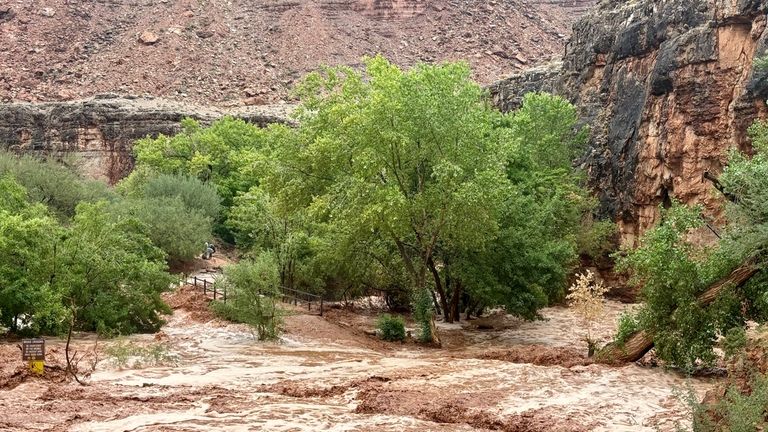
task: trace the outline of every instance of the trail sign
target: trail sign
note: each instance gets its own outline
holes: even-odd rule
[[[29,362],[30,370],[34,373],[43,374],[44,370],[45,352],[45,340],[41,338],[36,339],[22,339],[22,360]]]

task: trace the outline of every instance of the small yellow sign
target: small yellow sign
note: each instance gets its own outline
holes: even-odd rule
[[[30,360],[29,363],[30,371],[35,374],[42,375],[44,374],[44,366],[45,362],[41,360]]]

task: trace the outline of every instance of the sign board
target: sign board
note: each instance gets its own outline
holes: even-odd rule
[[[45,361],[45,340],[41,338],[36,339],[22,339],[22,360],[29,361]]]

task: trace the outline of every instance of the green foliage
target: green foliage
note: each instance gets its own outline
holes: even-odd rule
[[[225,118],[215,122],[209,127],[203,128],[195,120],[187,119],[182,122],[182,132],[172,137],[162,136],[155,138],[147,138],[137,141],[134,146],[137,164],[142,169],[148,168],[159,173],[191,176],[205,182],[213,182],[225,206],[230,206],[233,198],[240,192],[244,192],[258,184],[259,178],[260,154],[258,150],[269,143],[269,134],[278,135],[282,132],[273,132],[287,127],[276,125],[263,129],[239,119]]]
[[[181,133],[173,137],[144,138],[134,146],[138,169],[120,187],[127,195],[142,188],[157,173],[191,176],[214,186],[223,200],[223,230],[216,229],[253,254],[269,251],[276,259],[281,284],[331,296],[357,294],[368,288],[398,293],[432,289],[443,306],[451,295],[463,304],[453,306],[453,315],[466,302],[507,306],[508,312],[535,319],[539,308],[564,297],[567,277],[581,248],[603,249],[607,224],[585,227],[584,220],[596,204],[584,190],[582,177],[571,165],[584,149],[587,130],[577,126],[577,110],[564,99],[546,94],[529,94],[518,112],[504,115],[490,106],[486,92],[471,79],[467,64],[420,65],[404,71],[380,57],[366,59],[362,73],[349,68],[327,68],[307,76],[296,92],[302,102],[296,113],[298,128],[275,125],[261,129],[239,120],[223,119],[206,128],[186,119]],[[596,231],[580,243],[584,229]]]
[[[641,294],[644,304],[637,316],[638,326],[654,335],[655,347],[660,358],[672,364],[688,369],[696,368],[700,362],[709,363],[715,359],[713,347],[719,333],[739,323],[738,302],[731,294],[726,293],[712,305],[703,308],[696,299],[703,292],[710,283],[728,271],[729,260],[723,259],[721,254],[701,249],[687,241],[687,234],[692,230],[701,226],[700,209],[684,207],[676,203],[670,209],[662,211],[662,223],[644,235],[638,248],[618,260],[618,270],[630,270],[631,276],[629,283],[641,287]]]
[[[614,338],[614,340],[617,344],[622,345],[627,341],[632,334],[639,330],[639,324],[637,318],[634,314],[630,313],[622,313],[619,319],[617,331],[616,335]]]
[[[252,260],[246,260],[225,267],[223,277],[219,282],[227,294],[227,302],[213,302],[212,307],[214,312],[226,319],[247,324],[255,329],[259,340],[273,340],[279,338],[280,326],[282,321],[281,312],[276,305],[279,292],[279,278],[276,259],[272,253],[262,253]]]
[[[768,56],[763,56],[761,57],[756,57],[754,61],[754,66],[756,70],[760,71],[764,71],[768,70]]]
[[[544,93],[529,93],[524,96],[522,107],[503,121],[512,131],[512,137],[517,148],[513,162],[510,166],[510,173],[523,174],[526,170],[551,175],[558,171],[569,172],[574,160],[582,154],[585,148],[588,136],[588,129],[576,127],[579,120],[576,108],[565,99]],[[520,166],[527,169],[520,170]]]
[[[382,339],[388,341],[404,341],[406,337],[405,324],[404,319],[398,316],[394,316],[387,314],[383,314],[376,320],[376,326]]]
[[[210,220],[183,207],[182,197],[160,198],[162,205],[145,202],[148,198],[122,200],[102,184],[83,180],[67,169],[52,162],[43,162],[27,157],[18,157],[3,153],[0,159],[0,201],[0,246],[6,252],[0,256],[0,324],[14,332],[56,334],[64,331],[71,325],[78,330],[96,331],[109,335],[157,330],[163,322],[160,315],[171,312],[160,297],[174,279],[167,272],[165,253],[154,245],[149,236],[172,253],[178,251],[166,245],[181,235],[187,241],[195,242],[195,254],[209,235],[191,240],[203,224],[210,234]],[[171,200],[173,212],[165,210]]]
[[[169,260],[177,262],[190,260],[196,257],[202,250],[204,243],[212,238],[213,221],[217,219],[221,210],[219,197],[214,187],[191,177],[163,174],[157,175],[144,167],[135,171],[117,187],[125,198],[115,203],[111,210],[118,217],[132,217],[144,224],[153,243],[166,252]]]
[[[108,212],[105,203],[79,205],[71,229],[67,232],[57,256],[59,260],[53,278],[61,288],[66,305],[72,305],[78,329],[99,331],[104,334],[124,334],[157,330],[162,324],[161,314],[171,312],[159,295],[168,289],[175,278],[168,274],[163,252],[153,245],[145,233],[143,226],[134,219],[115,220]]]
[[[732,151],[729,156],[729,162],[720,179],[726,191],[734,196],[738,202],[729,204],[727,208],[729,218],[732,222],[728,240],[733,253],[743,256],[751,254],[759,254],[768,250],[768,122],[756,122],[749,130],[755,153],[751,156],[736,151]]]
[[[22,186],[26,189],[29,200],[45,204],[59,217],[66,218],[74,216],[76,206],[81,202],[95,202],[99,200],[109,200],[114,199],[114,194],[104,182],[84,179],[67,167],[54,161],[43,161],[32,156],[19,156],[0,150],[0,177],[10,175]]]
[[[147,198],[166,198],[173,199],[177,198],[181,200],[185,207],[198,213],[212,221],[217,219],[221,210],[220,205],[221,200],[215,188],[209,184],[203,183],[197,179],[189,177],[169,175],[166,174],[151,178],[147,181],[143,191],[143,196]]]
[[[726,332],[722,343],[725,356],[726,359],[732,358],[739,353],[743,351],[747,343],[747,337],[745,329],[742,327],[733,327]]]
[[[269,160],[273,161],[261,184],[281,209],[302,211],[320,227],[317,232],[333,235],[337,258],[348,257],[350,250],[359,251],[357,261],[370,259],[368,278],[384,284],[403,283],[413,291],[438,287],[424,276],[437,274],[447,289],[463,289],[482,302],[507,305],[510,312],[533,318],[537,309],[563,294],[569,266],[576,258],[575,234],[579,229],[584,210],[591,205],[570,165],[585,135],[575,127],[576,110],[563,99],[543,94],[529,95],[520,111],[507,117],[489,107],[482,89],[469,79],[469,71],[465,64],[421,65],[404,72],[380,57],[366,60],[365,74],[346,68],[328,69],[308,77],[298,91],[304,103],[298,112],[300,127],[297,134],[270,146]],[[437,292],[443,302],[450,292]]]
[[[61,230],[56,220],[49,216],[45,208],[40,205],[32,205],[24,201],[27,192],[12,179],[5,177],[0,180],[0,249],[4,251],[0,256],[0,324],[16,332],[23,330],[30,333],[49,332],[57,331],[61,322],[67,315],[62,303],[61,292],[53,283],[49,274],[56,261],[56,246]]]
[[[22,186],[10,175],[6,175],[0,178],[0,209],[12,213],[16,213],[27,207],[28,200],[26,189]]]
[[[181,198],[138,198],[124,200],[113,205],[110,210],[118,219],[131,218],[141,223],[152,242],[167,254],[168,259],[172,261],[188,261],[199,255],[205,242],[210,240],[212,236],[211,220],[199,211],[186,206]]]
[[[413,317],[420,327],[419,338],[420,342],[429,342],[432,340],[431,323],[434,318],[433,303],[429,293],[426,289],[413,291],[412,306]]]
[[[698,402],[695,393],[691,390],[686,398],[692,415],[693,431],[698,432],[751,432],[763,430],[768,426],[768,421],[766,417],[766,406],[768,406],[768,376],[761,374],[757,374],[750,380],[748,392],[734,383],[728,386],[723,398],[712,405],[705,405]]]
[[[615,241],[617,234],[617,227],[615,223],[609,220],[596,221],[592,220],[588,220],[583,222],[582,228],[578,235],[576,240],[579,254],[588,256],[593,258],[597,258],[615,249]]]

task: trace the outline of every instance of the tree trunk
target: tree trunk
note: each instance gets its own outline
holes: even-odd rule
[[[450,308],[451,322],[456,321],[460,321],[460,312],[459,307],[460,299],[462,292],[462,285],[460,280],[455,280],[454,286],[452,295]]]
[[[445,291],[443,287],[441,278],[437,270],[433,259],[429,258],[427,262],[429,269],[433,276],[435,282],[435,286],[440,302],[440,306],[443,312],[443,315],[446,322],[454,322],[451,318],[451,311],[448,306],[447,297]]]
[[[435,295],[435,293],[432,289],[428,289],[429,292],[432,298],[434,308],[437,315],[442,315],[442,314],[439,303]]]
[[[601,363],[615,364],[616,363],[625,363],[637,361],[653,348],[654,343],[653,336],[642,330],[631,335],[621,346],[613,342],[607,345],[597,353],[596,360]],[[747,261],[737,268],[729,275],[711,284],[705,292],[698,296],[698,301],[701,306],[706,306],[712,303],[722,291],[729,287],[739,287],[743,285],[760,270],[756,263],[757,260],[753,258]]]

